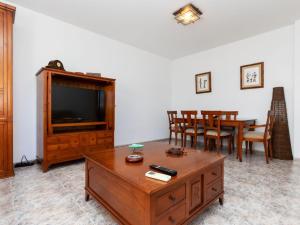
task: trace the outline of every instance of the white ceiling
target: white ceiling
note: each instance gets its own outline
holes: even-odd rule
[[[300,18],[300,0],[196,0],[192,1],[184,0],[55,0],[10,0],[10,1],[69,23],[79,26],[108,37],[168,58],[173,59],[238,40],[287,25],[293,23],[296,19]],[[187,26],[177,24],[173,17],[172,13],[181,7],[191,2],[203,12],[202,18],[194,24]]]

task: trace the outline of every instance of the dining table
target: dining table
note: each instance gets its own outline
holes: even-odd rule
[[[256,124],[256,119],[248,118],[237,118],[236,120],[232,120],[222,119],[220,121],[221,126],[228,127],[235,127],[237,130],[237,139],[236,137],[237,143],[237,157],[240,162],[242,162],[243,158],[242,157],[242,150],[243,138],[244,128],[247,126]],[[197,120],[197,124],[201,125],[202,124],[203,126],[204,120],[202,117],[199,117],[195,120]],[[184,123],[184,119],[179,117],[175,119],[175,122],[180,123]]]

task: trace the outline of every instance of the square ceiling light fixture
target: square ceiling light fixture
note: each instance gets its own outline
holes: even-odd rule
[[[199,9],[192,4],[189,4],[181,8],[175,12],[173,14],[178,23],[180,23],[184,25],[188,25],[195,22],[195,21],[199,20],[202,13]]]

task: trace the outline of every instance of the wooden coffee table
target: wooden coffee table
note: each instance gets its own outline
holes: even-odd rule
[[[224,186],[224,156],[218,153],[208,152],[186,148],[187,153],[179,157],[169,156],[164,152],[172,146],[165,143],[155,142],[144,144],[146,145],[141,152],[145,161],[135,164],[126,162],[125,157],[132,152],[128,147],[122,147],[113,149],[105,150],[101,152],[91,150],[85,154],[86,162],[85,168],[86,174],[86,201],[91,196],[104,205],[121,224],[132,225],[163,225],[186,224],[190,222],[195,216],[206,208],[217,199],[223,204]],[[156,164],[177,170],[178,175],[166,183],[145,177],[145,173],[150,170],[149,164]]]

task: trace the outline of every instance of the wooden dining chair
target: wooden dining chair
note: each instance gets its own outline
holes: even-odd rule
[[[221,123],[222,115],[223,115],[222,111],[201,111],[203,118],[204,136],[204,140],[205,150],[208,150],[208,146],[207,142],[213,140],[217,141],[216,147],[217,145],[217,150],[219,153],[221,146],[221,140],[224,139],[228,139],[228,152],[230,155],[232,148],[232,133],[230,132],[221,130]]]
[[[178,139],[178,134],[180,134],[181,138],[181,143],[183,140],[183,131],[181,126],[180,123],[178,123],[176,119],[177,119],[177,111],[167,111],[169,123],[169,144],[171,143],[172,133],[174,133],[175,137],[175,145],[177,145]]]
[[[239,111],[222,111],[223,115],[223,119],[228,120],[237,120],[238,112]],[[232,134],[232,148],[234,151],[235,147],[235,138],[236,134],[235,131],[235,127],[227,126],[222,126],[222,130],[225,131],[231,132]],[[221,147],[223,147],[223,143],[221,138]]]
[[[243,141],[245,141],[249,143],[257,142],[261,142],[264,144],[265,158],[267,165],[269,162],[269,158],[272,159],[272,141],[271,143],[272,137],[272,132],[275,119],[274,111],[269,110],[271,111],[268,111],[267,120],[266,124],[262,125],[252,125],[248,126],[249,130],[243,134]],[[254,130],[257,128],[265,128],[264,131],[260,131]],[[252,143],[250,146],[250,150],[252,153]],[[248,147],[246,143],[246,151],[248,150]]]
[[[197,142],[197,137],[203,135],[203,129],[199,128],[197,122],[197,112],[196,110],[192,110],[188,111],[189,110],[183,110],[182,112],[181,110],[182,117],[184,121],[183,126],[183,146],[186,147],[186,144],[187,136],[190,136],[191,138],[191,146],[196,148]]]

